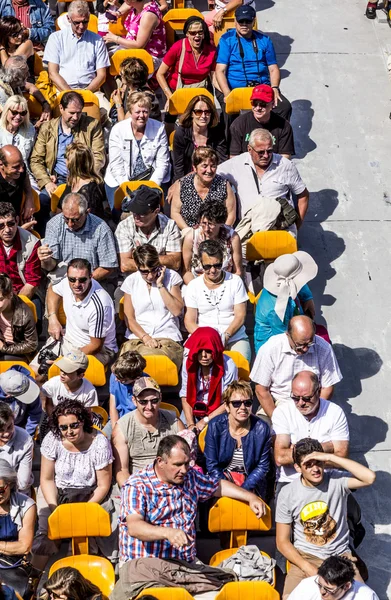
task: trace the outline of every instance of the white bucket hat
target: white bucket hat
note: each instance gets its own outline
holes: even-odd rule
[[[277,296],[275,311],[278,317],[283,321],[289,297],[294,300],[303,286],[309,281],[315,278],[318,272],[318,268],[313,258],[307,253],[303,251],[298,251],[292,254],[286,254],[279,257],[270,265],[266,268],[264,276],[264,288],[272,294]]]

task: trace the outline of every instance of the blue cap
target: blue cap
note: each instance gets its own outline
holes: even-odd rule
[[[235,12],[235,17],[237,21],[246,20],[253,21],[256,17],[256,12],[254,8],[252,6],[248,5],[243,5],[239,7],[238,7]]]

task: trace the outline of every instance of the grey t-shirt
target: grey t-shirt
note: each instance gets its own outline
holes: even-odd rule
[[[300,477],[284,487],[279,493],[276,510],[276,523],[293,524],[293,543],[296,549],[323,559],[327,558],[332,555],[340,555],[349,550],[349,531],[347,521],[347,497],[350,492],[347,483],[349,478],[336,471],[331,471],[324,474],[324,478],[321,484],[315,487],[308,487],[304,486]]]

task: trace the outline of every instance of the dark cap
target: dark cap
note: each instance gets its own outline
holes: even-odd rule
[[[238,21],[242,20],[246,20],[253,21],[256,17],[256,13],[255,9],[251,6],[247,5],[243,5],[239,7],[238,7],[235,12],[235,19]]]
[[[131,197],[132,199],[129,205],[128,211],[139,215],[146,214],[150,211],[152,211],[159,207],[161,199],[161,194],[160,190],[149,187],[145,185],[141,185],[136,191],[132,193]]]

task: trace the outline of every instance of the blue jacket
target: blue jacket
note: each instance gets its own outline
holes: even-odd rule
[[[30,39],[34,44],[38,43],[45,44],[50,34],[55,31],[55,27],[53,18],[50,12],[49,6],[42,1],[44,0],[29,0],[30,11],[29,13],[31,24],[31,28]],[[9,16],[15,16],[15,14],[11,0],[0,0],[0,17]]]
[[[250,415],[251,426],[248,434],[242,438],[242,444],[245,470],[247,477],[242,487],[250,491],[254,491],[264,498],[266,490],[266,476],[269,470],[271,441],[270,428],[262,419],[254,415]],[[229,433],[228,414],[225,413],[214,418],[209,422],[205,440],[205,449],[206,465],[208,474],[217,479],[225,479],[224,471],[230,463],[236,446],[236,442]]]
[[[42,413],[42,408],[39,394],[35,401],[30,404],[25,404],[19,401],[14,397],[9,397],[5,395],[1,387],[0,388],[0,400],[9,404],[13,412],[15,420],[15,425],[25,429],[32,437],[35,433],[36,429],[39,424]],[[33,380],[28,369],[20,365],[15,365],[8,370],[14,370],[24,374]]]

